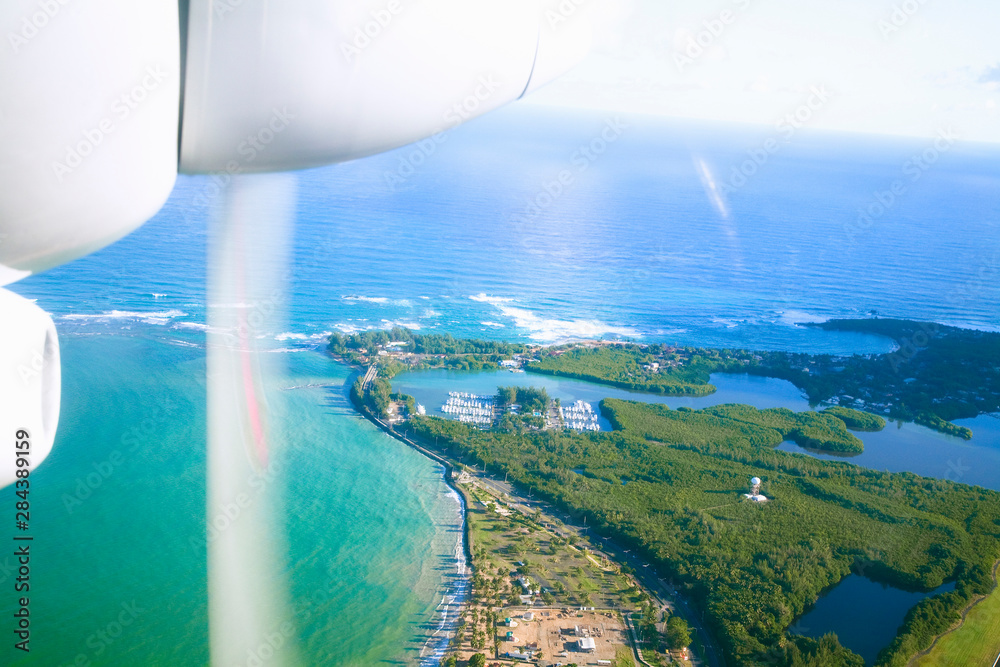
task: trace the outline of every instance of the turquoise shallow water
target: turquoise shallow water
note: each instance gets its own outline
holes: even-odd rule
[[[32,652],[4,664],[69,665],[81,655],[88,665],[207,665],[207,609],[204,534],[205,471],[203,350],[140,337],[96,336],[63,340],[65,402],[56,445],[50,458],[32,476]],[[295,445],[288,460],[289,480],[285,504],[293,613],[303,663],[355,665],[416,664],[440,618],[435,609],[454,584],[461,520],[457,499],[443,482],[442,468],[381,433],[351,412],[342,387],[349,371],[317,353],[287,354],[289,373],[285,386],[330,383],[334,386],[284,390],[280,418]],[[11,596],[3,596],[3,615],[9,618]],[[127,628],[115,625],[126,607]]]

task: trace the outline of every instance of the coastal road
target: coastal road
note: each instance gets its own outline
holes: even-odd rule
[[[680,611],[697,634],[703,645],[705,662],[709,667],[722,667],[722,663],[711,639],[701,620],[688,602],[657,575],[654,569],[629,550],[624,549],[609,539],[594,535],[594,539],[587,539],[595,548],[599,539],[602,547],[592,549],[593,553],[630,566],[635,572],[635,577],[653,596],[661,611],[674,611],[674,606],[670,600],[676,600],[680,605]],[[506,495],[510,500],[512,507],[523,514],[530,515],[534,509],[559,519],[569,531],[573,531],[580,537],[589,530],[587,526],[549,503],[536,498],[526,497],[517,492],[511,483],[496,479],[474,469],[474,476],[479,483],[497,495]],[[693,655],[690,664],[697,665],[702,663]]]
[[[629,550],[624,549],[609,539],[595,535],[593,539],[586,540],[595,548],[597,539],[602,541],[602,549],[592,548],[593,553],[630,566],[635,572],[634,577],[652,596],[661,611],[673,611],[672,599],[680,603],[680,609],[704,646],[704,657],[708,667],[724,667],[709,634],[691,606],[683,597],[659,578],[654,569]],[[533,497],[521,495],[515,488],[512,483],[494,478],[470,465],[476,481],[499,497],[506,496],[512,508],[528,517],[536,509],[560,520],[567,532],[575,532],[579,538],[589,530],[585,523],[581,523],[569,514],[542,500]],[[369,417],[387,432],[432,458],[442,462],[447,461],[442,456],[395,430],[393,426],[379,420]],[[690,663],[697,666],[703,663],[692,654]]]
[[[367,391],[371,382],[376,378],[377,374],[377,366],[373,364],[374,365],[369,366],[362,380],[362,394]]]

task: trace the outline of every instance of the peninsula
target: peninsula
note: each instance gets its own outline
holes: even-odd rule
[[[899,348],[887,355],[845,357],[588,342],[550,348],[455,339],[400,330],[331,337],[330,352],[369,369],[351,390],[357,409],[450,461],[463,462],[536,495],[629,553],[634,553],[703,617],[709,637],[702,650],[717,648],[728,665],[863,665],[863,661],[831,636],[815,640],[788,631],[797,617],[824,591],[852,572],[899,587],[928,591],[952,581],[955,589],[925,599],[910,611],[892,643],[881,652],[877,665],[902,665],[957,623],[965,608],[994,589],[993,567],[1000,555],[1000,492],[910,474],[881,472],[774,449],[785,437],[813,447],[850,451],[856,437],[849,430],[877,430],[886,424],[880,416],[853,408],[865,407],[967,436],[947,420],[996,409],[997,335],[890,320],[862,320],[825,325],[892,335]],[[482,397],[492,418],[473,423],[422,415],[411,397],[392,391],[391,377],[407,369],[431,367],[500,368],[563,375],[658,393],[701,395],[715,391],[708,381],[710,372],[743,372],[789,379],[828,406],[818,413],[724,405],[696,410],[605,398],[598,408],[615,430],[594,432],[568,426],[542,389],[499,388],[496,397]],[[520,547],[524,564],[553,547],[551,536],[533,541],[527,525]],[[646,633],[666,631],[652,606],[651,621]],[[654,661],[667,642],[662,634],[645,659]],[[496,552],[480,555],[489,563],[496,560]]]

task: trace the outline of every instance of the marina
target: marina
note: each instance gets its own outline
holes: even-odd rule
[[[565,428],[568,428],[581,431],[597,431],[601,430],[598,413],[594,412],[593,405],[582,400],[578,400],[569,407],[559,406],[559,414]]]
[[[480,426],[491,426],[496,418],[496,396],[490,395],[480,395],[464,392],[451,391],[445,403],[441,408],[442,412],[461,422],[474,424]]]
[[[663,404],[675,409],[682,407],[697,409],[728,403],[745,403],[761,409],[783,407],[797,412],[812,409],[802,392],[786,380],[746,375],[717,373],[709,380],[718,388],[715,393],[702,397],[678,397],[644,393],[604,386],[572,378],[543,376],[535,374],[512,375],[507,371],[465,371],[431,370],[402,374],[394,378],[393,386],[397,390],[414,396],[419,403],[441,405],[458,386],[470,393],[485,394],[503,384],[544,387],[551,397],[568,406],[581,400],[592,405],[602,431],[611,431],[612,427],[596,408],[604,397]],[[997,489],[1000,478],[1000,417],[984,414],[975,418],[957,420],[957,424],[971,428],[975,435],[971,441],[940,433],[917,424],[895,422],[880,432],[854,432],[866,444],[864,453],[847,455],[805,449],[791,442],[782,443],[776,449],[803,454],[820,459],[846,461],[869,469],[912,472],[920,475]]]
[[[498,405],[496,395],[456,391],[449,391],[440,411],[450,418],[462,422],[486,428],[494,426],[505,411],[518,416],[521,412],[520,404]],[[564,428],[580,431],[601,431],[602,427],[600,415],[592,403],[579,399],[567,406],[563,406],[557,401],[551,401],[547,410],[547,416],[535,410],[534,416],[545,417],[545,429]],[[418,414],[427,414],[419,403],[417,407]]]

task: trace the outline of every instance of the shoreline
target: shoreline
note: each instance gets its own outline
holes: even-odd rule
[[[385,422],[368,411],[367,406],[359,405],[352,399],[352,406],[364,416],[374,423],[382,430],[428,457],[440,463],[446,467],[446,482],[463,497],[466,512],[463,518],[463,533],[468,554],[472,549],[470,532],[471,528],[468,513],[468,501],[452,481],[454,472],[461,463],[453,461],[421,444],[417,440],[409,438],[395,430],[393,424]],[[914,660],[926,655],[936,646],[941,638],[964,626],[966,615],[985,597],[974,601],[966,606],[961,613],[961,618],[958,624],[934,638],[929,647],[911,657],[907,664],[913,664]],[[993,568],[994,582],[996,582],[997,571],[1000,566],[1000,561],[996,561]],[[468,609],[470,605],[463,605],[463,609]],[[347,362],[343,359],[338,360],[342,362]],[[352,364],[352,368],[359,368]]]
[[[472,582],[474,566],[472,552],[472,540],[468,509],[468,498],[465,490],[459,487],[454,480],[456,463],[396,431],[388,424],[357,405],[349,398],[352,406],[357,414],[375,425],[378,429],[444,467],[444,483],[460,497],[462,513],[464,555],[469,565],[468,572],[469,594],[459,607],[456,621],[472,608]],[[682,613],[692,624],[692,628],[698,635],[707,653],[700,656],[703,661],[695,664],[704,664],[708,667],[718,667],[725,664],[718,656],[714,638],[710,636],[702,623],[698,622],[686,600],[678,596],[676,600],[683,607],[683,611],[674,605],[674,613]],[[648,577],[650,573],[636,571],[632,576],[636,584],[646,589],[658,602],[659,607],[665,608],[670,595],[663,595],[666,591],[659,588]],[[363,377],[368,368],[357,366],[338,356],[330,354],[335,360],[346,365],[354,371],[344,383],[353,385],[356,380]],[[606,552],[613,552],[615,561],[625,564],[630,560],[613,542],[604,546]],[[640,665],[650,665],[641,656],[641,650],[634,641],[629,643],[629,650],[633,652]],[[634,634],[630,620],[625,623]],[[420,658],[422,667],[426,658]],[[560,516],[557,511],[551,516]],[[666,586],[659,579],[660,586]]]
[[[465,593],[463,597],[455,600],[456,610],[453,619],[443,618],[441,626],[428,637],[425,648],[432,644],[436,634],[440,632],[447,633],[442,639],[450,640],[459,621],[470,608],[474,564],[471,545],[470,525],[468,519],[468,500],[464,492],[454,481],[455,469],[453,462],[426,448],[394,430],[391,425],[360,409],[351,401],[352,406],[357,414],[376,426],[379,430],[443,467],[442,478],[446,486],[458,499],[462,525],[462,552],[467,565],[465,574],[458,572],[458,579],[464,583]],[[431,654],[418,656],[418,665],[430,667],[437,664],[433,660],[444,658],[449,645],[445,643],[441,651],[441,656],[436,656],[438,648],[431,648]],[[338,362],[346,364],[355,371],[346,381],[345,386],[350,386],[364,371],[340,358],[334,357]]]

